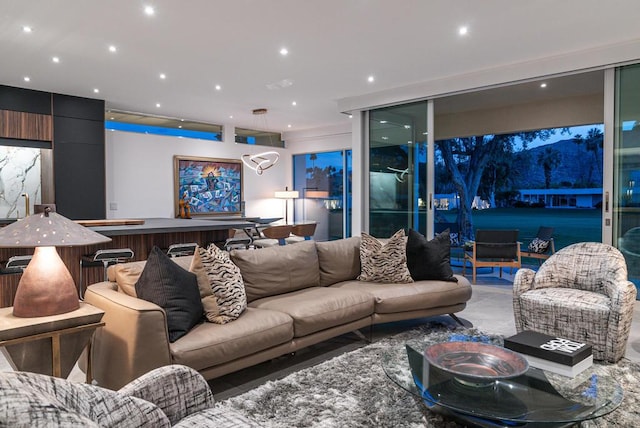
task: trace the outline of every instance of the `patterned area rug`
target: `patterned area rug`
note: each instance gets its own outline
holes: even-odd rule
[[[391,347],[402,349],[402,344],[408,340],[421,338],[434,343],[447,341],[452,334],[485,335],[491,343],[502,345],[502,337],[485,334],[474,329],[453,328],[439,324],[429,324],[380,341],[287,376],[281,380],[271,381],[247,393],[228,399],[217,404],[221,408],[234,409],[267,428],[314,427],[439,427],[452,428],[462,426],[457,423],[427,410],[420,400],[398,387],[388,379],[382,368],[380,355]],[[616,377],[623,386],[625,393],[624,400],[617,410],[602,418],[582,423],[581,427],[640,427],[640,365],[623,360],[615,365],[598,365],[598,372]]]

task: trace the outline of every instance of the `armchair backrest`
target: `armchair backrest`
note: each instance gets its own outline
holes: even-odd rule
[[[517,259],[519,247],[518,238],[519,230],[486,230],[478,229],[475,236],[476,254],[476,258],[487,259]]]
[[[622,282],[625,286],[628,280],[627,269],[624,257],[618,249],[607,244],[595,242],[583,242],[570,245],[558,251],[547,259],[539,269],[534,278],[534,288],[553,287],[572,288],[600,293],[612,297],[614,289],[618,287]]]

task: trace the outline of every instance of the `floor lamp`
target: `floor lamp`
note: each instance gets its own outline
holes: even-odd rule
[[[274,197],[280,199],[285,199],[285,224],[288,224],[288,201],[290,200],[299,198],[299,192],[294,190],[289,192],[288,187],[285,187],[285,191],[276,191]]]

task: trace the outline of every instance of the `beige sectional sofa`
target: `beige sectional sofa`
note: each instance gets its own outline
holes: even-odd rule
[[[232,250],[231,259],[241,270],[247,296],[248,307],[237,320],[221,325],[203,321],[173,343],[169,343],[164,310],[157,305],[123,293],[116,282],[112,267],[109,271],[109,281],[91,285],[86,292],[85,301],[105,311],[105,326],[96,332],[93,343],[92,362],[93,376],[101,386],[117,389],[139,376],[155,368],[169,364],[182,364],[196,369],[207,379],[218,377],[373,324],[444,314],[453,314],[464,309],[471,296],[471,286],[467,279],[457,275],[458,282],[436,281],[420,281],[403,284],[380,284],[360,281],[359,236],[330,242],[307,241],[291,245],[254,250]],[[190,264],[190,257],[173,259],[187,269]]]

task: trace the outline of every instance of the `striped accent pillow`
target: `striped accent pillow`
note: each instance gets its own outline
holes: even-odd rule
[[[413,281],[407,266],[405,236],[404,230],[402,229],[397,232],[385,243],[362,231],[362,237],[360,245],[360,253],[361,271],[358,280],[381,283],[409,283]]]
[[[209,283],[217,302],[217,315],[214,311],[205,313],[208,321],[219,324],[225,324],[238,318],[247,306],[247,299],[243,280],[239,269],[230,259],[228,253],[211,244],[207,249],[197,248],[202,264],[204,265]]]

